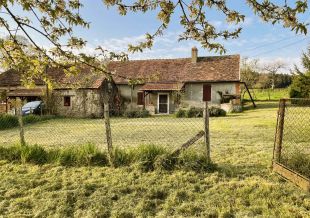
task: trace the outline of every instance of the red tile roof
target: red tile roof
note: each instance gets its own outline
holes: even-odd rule
[[[7,93],[7,96],[11,97],[15,97],[32,96],[44,96],[45,92],[44,90],[39,88],[34,88],[36,89],[20,89],[12,90]]]
[[[146,83],[160,83],[164,84],[171,83],[200,82],[208,81],[210,82],[233,81],[239,81],[240,79],[239,71],[240,57],[239,55],[230,55],[226,56],[199,57],[197,63],[192,63],[190,58],[168,59],[138,60],[123,62],[110,62],[108,65],[108,70],[114,74],[114,81],[118,84],[127,84],[130,79],[142,79]],[[77,87],[88,88],[99,88],[102,82],[106,77],[102,74],[95,74],[91,73],[90,68],[84,67],[80,74],[68,76],[61,69],[51,68],[47,70],[48,77],[57,84],[58,84],[59,88],[68,88],[72,85],[77,85]],[[21,74],[13,70],[10,70],[0,74],[0,87],[15,86],[21,86]],[[43,81],[39,79],[35,79],[35,85],[44,85]]]
[[[127,83],[127,80],[123,78],[142,79],[146,82],[185,82],[214,81],[212,82],[227,81],[239,81],[240,79],[239,71],[240,57],[239,55],[230,55],[227,56],[199,57],[197,63],[192,63],[191,58],[169,59],[139,60],[124,62],[110,62],[108,65],[108,69],[116,74],[115,75],[114,79],[116,83]]]

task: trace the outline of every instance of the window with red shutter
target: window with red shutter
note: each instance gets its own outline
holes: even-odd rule
[[[138,92],[137,95],[138,95],[137,98],[137,104],[140,105],[144,105],[144,93],[142,92]]]

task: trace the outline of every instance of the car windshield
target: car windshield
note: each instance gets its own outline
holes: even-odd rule
[[[26,108],[35,108],[39,106],[41,102],[42,101],[34,101],[26,103],[23,107],[23,109]]]

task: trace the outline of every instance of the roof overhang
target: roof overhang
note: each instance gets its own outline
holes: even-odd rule
[[[10,90],[7,94],[8,97],[39,97],[44,96],[45,92],[44,89],[41,89],[38,88],[34,89],[22,89]]]

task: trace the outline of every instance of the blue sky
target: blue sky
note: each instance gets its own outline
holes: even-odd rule
[[[227,50],[227,54],[239,54],[243,57],[258,58],[264,63],[277,60],[286,62],[288,65],[287,69],[295,64],[299,64],[300,55],[310,43],[310,37],[296,34],[278,24],[274,25],[264,23],[256,16],[251,11],[245,4],[244,1],[228,0],[230,6],[246,15],[246,21],[240,25],[244,28],[240,38],[223,42]],[[160,23],[156,18],[156,11],[144,13],[129,13],[125,16],[120,16],[117,12],[117,8],[106,8],[101,0],[82,0],[84,7],[81,11],[82,16],[91,23],[90,29],[75,29],[75,34],[84,38],[89,42],[85,50],[90,53],[99,45],[105,48],[115,51],[126,51],[128,43],[133,43],[142,41],[146,32],[153,33],[157,28]],[[156,39],[154,47],[150,50],[146,50],[142,53],[131,54],[130,59],[172,58],[178,58],[189,57],[190,53],[191,47],[196,46],[199,50],[199,56],[220,55],[205,50],[197,43],[193,41],[186,41],[178,42],[178,36],[184,29],[178,24],[180,12],[177,10],[173,17],[170,25],[162,37]],[[233,29],[233,26],[226,23],[225,18],[219,11],[212,10],[207,13],[207,17],[214,25],[220,29]],[[309,11],[300,18],[305,21],[310,22],[310,16]],[[284,0],[278,0],[274,2],[284,3]]]
[[[243,31],[239,39],[226,41],[223,43],[227,49],[227,54],[241,54],[242,57],[259,58],[262,63],[277,60],[288,62],[288,69],[294,62],[298,64],[301,53],[310,44],[310,36],[298,35],[288,29],[284,29],[281,25],[273,25],[264,23],[256,16],[251,11],[243,2],[236,5],[236,1],[229,1],[232,8],[242,11],[247,17],[245,21],[242,25]],[[93,0],[91,1],[83,0],[84,7],[82,11],[85,18],[92,23],[89,30],[78,31],[79,34],[88,40],[90,50],[97,45],[101,45],[109,49],[116,51],[126,51],[126,46],[128,43],[137,42],[143,39],[144,34],[147,32],[153,33],[160,24],[156,18],[156,12],[134,14],[130,13],[126,16],[119,16],[115,7],[107,9],[100,0]],[[168,58],[189,57],[191,47],[196,46],[199,50],[199,56],[218,55],[202,48],[199,44],[193,41],[188,41],[178,42],[177,38],[179,34],[183,29],[178,23],[178,12],[174,15],[170,25],[164,36],[157,39],[153,48],[142,53],[130,55],[130,59]],[[217,28],[233,28],[233,26],[226,23],[224,17],[218,11],[209,11],[208,18]],[[301,20],[310,22],[310,15],[309,12],[301,17]]]

